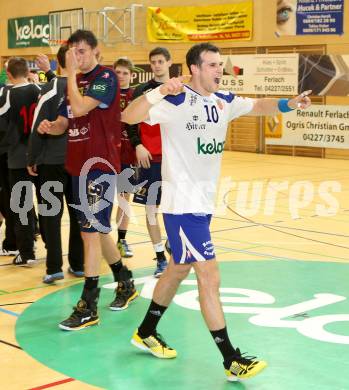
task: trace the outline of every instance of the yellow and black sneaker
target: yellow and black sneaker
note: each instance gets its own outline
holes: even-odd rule
[[[225,371],[228,381],[234,381],[247,379],[253,377],[261,372],[265,368],[267,367],[267,363],[265,361],[261,361],[255,360],[257,357],[242,355],[238,347],[236,350],[236,355],[233,359],[228,362],[224,362]]]
[[[97,311],[97,303],[100,289],[97,288],[90,291],[88,290],[84,290],[81,298],[78,302],[69,318],[63,321],[59,324],[59,328],[63,330],[73,331],[80,330],[99,323],[99,319]]]
[[[177,355],[177,351],[169,347],[162,338],[160,334],[156,333],[146,338],[141,338],[138,333],[138,328],[132,336],[131,343],[138,348],[142,350],[147,351],[159,358],[168,359],[175,358]]]
[[[135,289],[133,280],[130,280],[126,281],[119,281],[115,292],[116,296],[113,302],[111,302],[109,306],[110,310],[117,311],[119,311],[127,309],[129,304],[130,303],[137,298],[139,294],[137,290]]]

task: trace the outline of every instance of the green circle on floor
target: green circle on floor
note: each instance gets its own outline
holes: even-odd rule
[[[342,263],[275,261],[220,262],[221,278],[221,295],[230,337],[233,345],[268,362],[268,368],[258,376],[249,380],[248,390],[304,390],[312,388],[319,390],[332,389],[347,389],[347,382],[343,373],[348,371],[349,351],[349,302],[349,266]],[[152,270],[145,269],[134,272],[141,296],[125,311],[115,312],[108,310],[108,304],[113,298],[113,290],[105,284],[113,283],[111,277],[101,277],[102,290],[99,305],[100,325],[74,332],[59,331],[58,323],[69,316],[81,293],[81,283],[47,295],[28,307],[17,320],[16,337],[21,347],[30,355],[45,365],[69,377],[106,389],[119,389],[127,387],[132,390],[159,389],[247,389],[247,385],[240,383],[233,384],[226,381],[221,357],[205,325],[199,310],[197,287],[194,274],[190,274],[180,287],[174,301],[161,321],[158,330],[170,346],[178,350],[178,358],[171,360],[158,359],[130,345],[130,338],[142,319],[148,307],[155,282],[151,275]]]

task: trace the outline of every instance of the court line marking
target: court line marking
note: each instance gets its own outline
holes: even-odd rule
[[[2,340],[0,340],[0,343],[13,347],[18,349],[23,350],[20,346],[16,345],[6,341]]]
[[[73,378],[67,378],[62,380],[61,380],[49,383],[50,384],[40,385],[42,386],[34,387],[27,390],[41,390],[60,385],[74,381],[76,380]]]
[[[9,310],[0,308],[0,312],[2,312],[6,314],[13,315],[11,316],[19,317],[20,315],[20,314],[10,311]]]

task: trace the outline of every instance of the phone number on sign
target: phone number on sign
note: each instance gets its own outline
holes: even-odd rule
[[[295,89],[294,86],[288,85],[267,85],[265,86],[264,87],[264,91],[267,92],[286,92],[295,93]]]
[[[303,134],[303,139],[307,141],[320,142],[318,141],[327,142],[331,142],[344,143],[345,141],[345,139],[343,135],[339,135],[321,134],[313,134],[309,133],[311,134]]]

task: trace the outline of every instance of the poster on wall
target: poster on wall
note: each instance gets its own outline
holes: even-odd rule
[[[299,80],[298,91],[300,92],[308,89],[312,90],[314,95],[323,96],[349,96],[349,55],[305,55],[299,54]]]
[[[276,36],[289,35],[343,35],[344,0],[276,0],[277,4],[276,17]]]
[[[349,106],[321,105],[314,105],[306,110],[295,110],[284,115],[281,114],[273,117],[267,117],[265,120],[265,141],[267,145],[283,145],[304,146],[345,149],[349,148]]]
[[[147,34],[149,42],[192,42],[205,41],[248,40],[252,39],[252,29],[253,1],[242,2],[222,5],[218,4],[205,6],[158,7],[147,7]]]
[[[294,53],[286,54],[281,54],[231,55],[222,55],[224,69],[224,73],[221,82],[220,88],[238,94],[252,94],[293,96],[305,90],[312,90],[312,95],[325,96],[349,96],[349,55],[306,55]]]
[[[138,64],[134,66],[133,72],[131,78],[130,86],[134,88],[138,86],[139,84],[144,83],[148,81],[154,77],[154,75],[149,64]],[[182,73],[182,64],[179,64],[175,63],[177,64],[172,64],[169,71],[170,73],[170,77],[177,77],[181,75]]]
[[[49,19],[48,15],[42,15],[38,16],[23,17],[12,19],[8,19],[8,48],[40,47],[44,46],[48,46],[49,32],[50,29],[49,24]]]
[[[287,95],[293,95],[297,93],[298,87],[298,67],[299,61],[297,52],[292,54],[264,55],[222,55],[224,70],[224,74],[222,78],[220,88],[226,90],[239,94]]]

